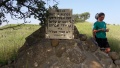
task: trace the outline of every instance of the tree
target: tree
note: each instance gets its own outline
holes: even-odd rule
[[[77,14],[73,14],[73,18],[75,22],[83,22],[90,18],[90,13],[88,12],[83,12],[85,13]]]
[[[74,23],[75,22],[79,22],[79,14],[73,14]]]
[[[85,21],[90,18],[90,13],[89,12],[85,12],[81,14],[80,15],[80,19],[83,21]]]
[[[10,14],[12,19],[24,19],[24,23],[28,22],[26,20],[26,18],[31,18],[32,16],[36,19],[38,19],[41,23],[42,25],[44,23],[46,18],[48,15],[47,8],[45,6],[46,2],[51,0],[0,0],[0,24],[2,24],[2,22],[8,22],[6,19],[6,14]],[[53,1],[57,3],[52,7],[57,7],[58,2],[57,2],[54,0]],[[26,8],[26,11],[21,11],[21,10],[23,7]]]

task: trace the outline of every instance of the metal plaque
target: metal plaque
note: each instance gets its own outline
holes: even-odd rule
[[[48,18],[48,22],[46,28],[46,38],[53,39],[73,39],[74,37],[73,33],[74,29],[74,27],[72,19],[72,10],[70,9],[57,9],[59,10],[54,9],[50,9],[49,12],[50,14]]]

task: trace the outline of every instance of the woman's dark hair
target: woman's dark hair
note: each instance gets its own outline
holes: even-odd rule
[[[106,15],[102,12],[99,12],[101,13],[97,13],[95,16],[95,18],[97,21],[99,16],[100,17],[104,15],[104,16]]]

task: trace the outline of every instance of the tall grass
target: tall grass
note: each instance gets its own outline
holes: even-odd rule
[[[23,25],[13,28],[5,29],[2,28],[4,28],[12,26],[16,26],[14,25],[6,25],[8,26],[0,27],[0,29],[2,29],[3,29],[3,30],[0,30],[0,64],[4,64],[8,61],[10,60],[14,60],[17,54],[18,49],[24,44],[25,40],[25,38],[31,34],[32,33],[39,28],[41,27],[38,25]],[[112,25],[107,25],[107,26],[110,30],[107,34],[108,40],[111,47],[112,51],[116,51],[119,52],[120,50],[120,43],[119,45],[120,39],[120,31],[119,33],[120,26]],[[75,24],[75,25],[81,34],[85,34],[89,37],[92,37],[92,25],[94,24],[86,22],[85,22],[83,23],[79,23]]]
[[[16,27],[13,26],[17,26],[15,25],[8,25],[6,26],[0,28],[0,29],[4,29],[2,30],[0,30],[0,64],[5,64],[7,61],[14,60],[17,54],[18,49],[24,44],[25,40],[25,38],[40,27],[41,26],[35,25],[23,25]],[[11,28],[5,29],[8,27],[12,27],[14,28]]]

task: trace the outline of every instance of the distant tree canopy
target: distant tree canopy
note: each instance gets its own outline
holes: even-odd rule
[[[1,26],[2,22],[8,22],[6,18],[6,14],[10,14],[12,19],[24,19],[25,24],[27,22],[26,19],[27,18],[31,18],[32,15],[35,19],[37,19],[42,23],[44,23],[47,15],[48,15],[47,12],[47,8],[45,6],[46,2],[51,1],[51,0],[0,0],[0,24]],[[57,3],[56,0],[52,0],[56,3],[55,4],[55,5],[51,7],[57,7]],[[26,10],[24,11],[20,10],[23,8]]]
[[[85,13],[77,14],[73,14],[73,18],[75,22],[83,22],[90,18],[90,13],[88,12],[83,12]]]

